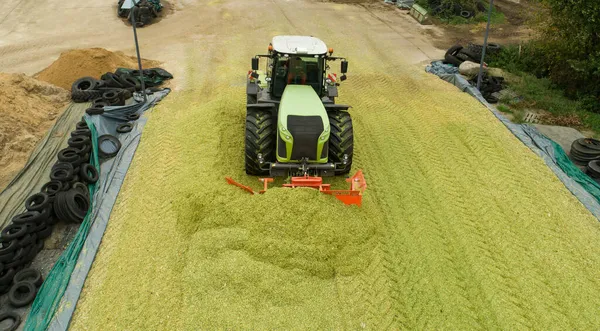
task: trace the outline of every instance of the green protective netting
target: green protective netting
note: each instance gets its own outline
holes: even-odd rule
[[[148,69],[143,69],[143,76],[144,82],[146,87],[152,87],[161,85],[163,81],[168,80],[174,78],[171,74],[165,70],[161,68],[150,68]],[[115,72],[116,75],[120,75],[125,74],[130,75],[139,80],[139,70],[130,69],[126,68],[118,68]]]
[[[87,214],[73,240],[60,257],[55,264],[39,290],[25,324],[24,330],[30,331],[46,330],[58,307],[69,282],[92,223],[90,211],[93,209],[93,197],[96,190],[97,184],[88,184],[91,200],[90,207]],[[97,146],[98,135],[93,123],[85,119],[90,129],[92,138],[92,164],[100,171],[98,156],[98,144]]]
[[[556,163],[566,174],[578,183],[588,192],[596,198],[600,203],[600,185],[591,178],[577,167],[570,159],[559,144],[551,140],[550,141],[554,147]]]

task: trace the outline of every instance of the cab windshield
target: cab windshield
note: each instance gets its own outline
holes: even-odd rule
[[[305,85],[311,85],[318,95],[321,95],[322,75],[323,70],[320,57],[290,55],[289,57],[281,56],[275,58],[274,61],[273,75],[274,79],[273,90],[273,95],[280,98],[285,88],[288,84]]]

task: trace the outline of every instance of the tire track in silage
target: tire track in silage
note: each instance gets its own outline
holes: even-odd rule
[[[366,284],[368,294],[365,298],[367,305],[366,327],[374,329],[385,329],[414,328],[413,321],[409,320],[410,317],[406,308],[405,296],[400,289],[402,284],[397,284],[404,278],[395,270],[396,256],[388,246],[392,244],[390,239],[393,235],[392,220],[386,216],[382,229],[377,234],[378,243],[375,249],[372,263],[361,275],[361,283]],[[377,210],[379,214],[389,214],[387,194],[396,194],[390,187],[395,187],[398,183],[383,184],[389,180],[385,175],[385,171],[386,157],[379,152],[375,145],[375,134],[380,128],[371,124],[367,117],[373,116],[371,110],[379,107],[376,98],[365,98],[355,99],[346,97],[354,107],[351,111],[355,130],[355,168],[363,168],[368,182],[370,183],[369,194],[365,196],[365,203],[370,203],[374,206],[383,206]],[[368,82],[362,81],[359,77],[355,77],[353,83],[347,87],[346,95],[350,96],[352,90],[363,90],[368,86]],[[397,250],[408,251],[404,241],[400,241]],[[401,274],[406,274],[407,269],[403,269]]]
[[[505,222],[502,228],[502,237],[505,242],[503,245],[505,254],[524,256],[521,261],[527,261],[532,268],[527,268],[527,277],[511,280],[510,284],[517,284],[515,291],[522,294],[521,301],[526,300],[528,304],[527,310],[531,320],[544,321],[546,325],[556,325],[556,323],[568,323],[562,327],[574,327],[570,323],[569,312],[562,307],[561,301],[550,282],[552,278],[548,276],[548,266],[541,266],[536,261],[535,254],[529,246],[523,242],[523,238],[527,238],[528,232],[524,231],[518,224]],[[530,196],[526,196],[520,200],[508,199],[498,200],[498,196],[509,195],[511,190],[519,189],[528,175],[522,171],[523,167],[507,161],[511,159],[489,134],[475,126],[468,130],[471,134],[466,137],[457,137],[462,140],[466,147],[472,150],[478,163],[471,166],[487,169],[499,169],[498,173],[509,174],[509,176],[503,176],[503,182],[494,177],[490,178],[491,186],[495,188],[496,194],[487,197],[493,204],[487,211],[497,212],[501,220],[514,220],[516,216],[520,218],[515,212],[523,209],[521,205],[541,205],[532,201]],[[551,226],[536,227],[535,232],[545,232],[556,239],[560,238]],[[528,288],[524,284],[522,278],[527,278],[529,288],[532,284],[536,290],[529,295],[522,292]],[[517,265],[512,268],[512,273],[516,273]],[[486,185],[484,182],[478,185]],[[508,203],[510,208],[505,207]]]
[[[397,198],[404,200],[411,194],[422,198],[394,204],[403,207],[401,212],[388,211],[387,215],[400,215],[400,219],[388,219],[386,226],[391,237],[399,237],[397,228],[399,223],[412,224],[413,228],[404,240],[416,240],[410,244],[420,248],[405,250],[404,255],[395,253],[392,240],[386,239],[384,244],[386,248],[387,270],[399,280],[394,283],[398,286],[397,293],[409,299],[417,299],[407,304],[409,320],[415,328],[442,327],[445,321],[436,318],[439,314],[436,307],[444,306],[444,300],[439,297],[438,289],[420,283],[419,275],[414,273],[414,269],[430,268],[435,265],[441,264],[456,272],[450,273],[454,280],[444,283],[450,284],[457,296],[462,297],[461,304],[456,305],[457,310],[462,310],[460,315],[473,322],[470,327],[478,327],[476,314],[463,294],[466,284],[464,277],[456,273],[460,268],[456,267],[457,254],[447,248],[449,241],[440,234],[444,233],[442,217],[435,212],[435,205],[428,201],[435,200],[435,196],[429,188],[432,182],[432,173],[430,168],[423,166],[431,155],[425,150],[417,148],[407,148],[398,142],[409,142],[413,146],[418,146],[419,142],[414,125],[423,120],[409,121],[398,115],[401,111],[393,111],[402,106],[402,103],[390,101],[387,97],[378,97],[377,102],[366,108],[382,110],[374,113],[370,110],[368,115],[377,119],[381,126],[370,129],[384,132],[381,136],[386,137],[385,145],[375,146],[368,149],[381,150],[387,149],[403,155],[391,161],[387,152],[386,167],[392,168],[404,166],[399,176],[405,179],[385,184],[394,187],[409,187],[411,192],[406,196]],[[375,89],[378,95],[391,95],[393,89],[403,85],[389,79],[378,76],[380,83]],[[429,264],[420,267],[422,257],[417,251],[426,251],[428,250],[436,252],[427,257]],[[404,263],[405,269],[399,271],[400,260],[405,260],[407,253],[412,256],[412,261]],[[433,236],[426,246],[419,242],[418,238],[425,238]],[[408,95],[416,91],[410,89],[401,91]],[[407,159],[414,160],[411,164],[402,160]],[[398,125],[398,121],[403,121],[404,126]],[[428,295],[420,296],[424,293],[431,293]],[[427,296],[430,300],[423,300]],[[429,322],[438,324],[426,324]]]
[[[478,127],[482,124],[472,123],[466,130],[466,136],[457,134],[452,138],[458,143],[451,145],[456,146],[464,145],[476,159],[476,163],[470,165],[466,164],[464,168],[475,169],[488,169],[487,173],[515,174],[515,165],[509,166],[514,158],[499,152],[500,149],[494,138]],[[501,247],[496,244],[496,248],[503,248],[504,256],[513,255],[517,252],[526,254],[526,260],[533,260],[529,248],[523,242],[524,234],[515,232],[516,226],[507,222],[502,228],[504,238],[508,239],[508,245],[505,244]],[[515,200],[498,200],[498,197],[504,194],[488,194],[484,191],[484,195],[491,204],[482,214],[497,213],[496,219],[502,221],[515,218],[514,211],[518,206]],[[551,311],[557,302],[556,295],[548,290],[548,286],[544,285],[545,275],[536,267],[535,273],[531,280],[535,282],[539,293],[544,293],[544,297],[548,299],[538,303],[548,307],[545,312]],[[477,182],[482,187],[488,186],[501,193],[505,188],[518,189],[522,176],[509,176],[509,181],[497,181],[497,176],[486,176],[492,183]],[[524,295],[522,286],[511,286],[511,284],[524,284],[516,279],[511,279],[506,285],[510,286],[506,288],[514,288],[515,295],[522,294],[520,299],[511,300],[517,305],[527,302],[527,316],[531,319],[531,314],[537,305],[530,300],[530,296]],[[478,246],[489,253],[490,242],[497,238],[490,237],[485,245]],[[518,266],[513,264],[512,270],[504,269],[503,273],[517,274]],[[564,320],[566,316],[565,311],[560,309],[556,311]],[[455,156],[465,154],[464,148],[451,154]],[[485,256],[499,256],[499,249],[494,249],[493,254]],[[503,267],[508,267],[509,263],[505,257]],[[500,171],[493,170],[495,165],[500,165]],[[539,321],[543,316],[538,315],[535,319]],[[485,174],[481,174],[474,178],[480,178]],[[510,208],[506,208],[506,204],[510,204]],[[507,195],[510,192],[502,192]]]
[[[442,259],[445,267],[453,271],[444,275],[450,278],[444,284],[453,287],[453,299],[459,299],[459,303],[455,305],[452,315],[459,311],[465,322],[469,323],[469,328],[481,328],[482,323],[473,304],[480,294],[469,295],[469,276],[463,271],[469,269],[465,262],[461,261],[464,255],[460,236],[452,235],[452,228],[448,226],[448,223],[443,212],[438,209],[441,204],[441,194],[433,194],[429,204],[422,207],[433,211],[433,220],[425,229],[435,234],[435,241],[441,243],[440,259]],[[438,193],[454,188],[454,179],[447,170],[447,165],[443,163],[442,157],[445,151],[441,149],[444,145],[439,132],[428,125],[436,122],[434,118],[439,115],[429,110],[423,110],[409,114],[405,120],[403,129],[407,129],[410,137],[415,137],[416,149],[418,157],[412,157],[418,166],[428,164],[428,167],[422,167],[425,176],[431,184],[430,191]],[[411,95],[421,96],[416,85],[410,85],[413,87],[407,92]],[[409,109],[419,109],[417,105],[410,100],[403,100]],[[460,199],[460,192],[453,192],[452,199]],[[446,320],[439,326],[447,326],[452,321]]]

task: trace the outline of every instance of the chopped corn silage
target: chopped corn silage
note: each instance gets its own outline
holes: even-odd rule
[[[297,31],[277,14],[268,14],[260,21],[236,19],[244,15],[230,9],[229,18],[216,39],[208,37],[185,45],[188,62],[187,90],[172,93],[152,112],[71,323],[72,330],[113,330],[282,329],[532,329],[587,329],[600,327],[600,279],[600,227],[597,220],[578,202],[537,156],[524,146],[487,110],[475,100],[432,75],[404,64],[394,55],[395,43],[377,37],[365,22],[335,20],[311,10],[301,14],[317,22],[310,31]],[[259,189],[259,182],[243,173],[244,75],[256,45],[266,45],[271,34],[300,33],[318,36],[352,61],[349,78],[340,89],[340,102],[350,104],[355,128],[355,168],[364,170],[369,186],[361,208],[344,206],[340,201],[312,190],[275,188],[255,197],[225,183],[224,176],[231,176]],[[344,179],[333,179],[333,185],[345,187]],[[213,21],[225,18],[216,11]],[[332,4],[310,4],[322,9]],[[350,16],[358,7],[347,7]],[[238,31],[252,31],[251,36]]]

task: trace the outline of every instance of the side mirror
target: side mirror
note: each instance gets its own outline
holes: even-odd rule
[[[259,58],[255,58],[257,57],[253,58],[252,59],[252,70],[258,70],[259,68]]]
[[[341,81],[345,81],[347,78],[347,77],[345,74],[341,76],[340,79]]]
[[[347,73],[348,67],[348,61],[343,60],[341,63],[341,72],[342,74]]]

